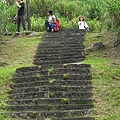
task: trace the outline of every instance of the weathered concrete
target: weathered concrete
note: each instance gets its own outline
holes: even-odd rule
[[[37,49],[36,54],[33,62],[36,66],[24,67],[16,69],[13,80],[13,84],[11,84],[11,91],[9,91],[10,97],[9,95],[10,100],[7,101],[8,105],[8,109],[13,112],[8,112],[8,115],[19,120],[94,120],[94,117],[92,117],[94,110],[94,106],[92,96],[93,96],[92,89],[93,89],[92,84],[92,76],[90,72],[90,64],[82,64],[82,62],[85,58],[84,50],[85,46],[83,45],[84,37],[84,31],[80,30],[66,30],[55,33],[46,32],[43,36],[42,40]]]

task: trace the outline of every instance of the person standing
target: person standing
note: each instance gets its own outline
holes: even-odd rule
[[[26,27],[24,17],[24,11],[25,5],[23,1],[24,0],[17,0],[16,2],[17,8],[18,6],[18,11],[16,16],[17,20],[17,32],[20,32],[20,24],[22,23],[24,31],[26,31]]]

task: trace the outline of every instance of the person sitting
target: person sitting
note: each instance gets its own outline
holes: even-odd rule
[[[90,31],[89,28],[89,27],[85,21],[84,22],[84,17],[82,16],[79,17],[79,22],[78,23],[79,29],[85,29],[86,31]]]
[[[56,19],[55,14],[54,16],[52,10],[49,10],[48,13],[48,20],[46,20],[45,25],[47,29],[48,33],[50,31],[52,31],[53,33],[54,29],[56,23]]]

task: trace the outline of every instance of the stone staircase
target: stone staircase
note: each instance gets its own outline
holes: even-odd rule
[[[13,84],[11,85],[11,89],[8,104],[8,108],[9,110],[8,115],[19,120],[94,120],[94,117],[92,117],[94,107],[93,102],[92,95],[93,97],[92,88],[92,77],[90,73],[90,64],[82,64],[81,61],[83,61],[85,57],[84,52],[84,47],[83,43],[84,39],[84,31],[74,30],[64,30],[57,33],[46,33],[44,34],[41,42],[38,47],[35,57],[34,62],[35,66],[25,67],[16,69],[13,80]]]

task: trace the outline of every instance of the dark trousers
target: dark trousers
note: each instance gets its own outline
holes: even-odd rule
[[[22,14],[21,16],[17,16],[17,29],[19,33],[20,31],[20,23],[22,23],[24,31],[25,30],[26,30],[25,22],[24,17]]]
[[[48,26],[50,30],[53,29],[54,29],[55,24],[49,24],[48,20],[47,22],[46,20],[45,25],[47,28]]]

